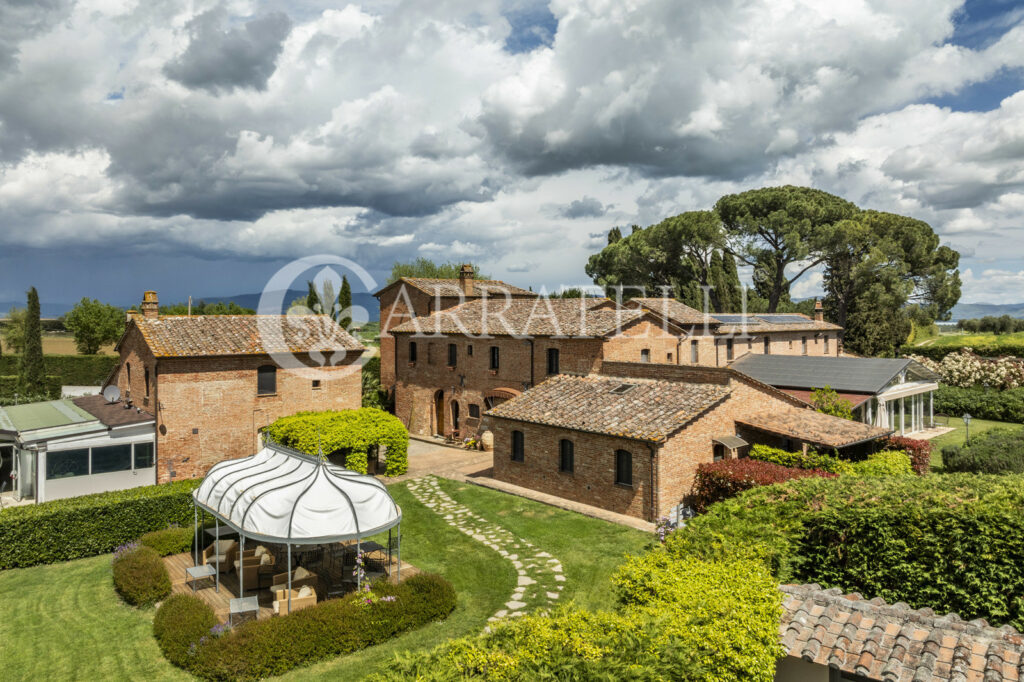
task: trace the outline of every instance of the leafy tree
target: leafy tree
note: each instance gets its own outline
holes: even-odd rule
[[[27,393],[37,394],[45,391],[45,376],[43,360],[42,337],[40,318],[40,305],[37,289],[33,287],[28,290],[26,313],[24,329],[24,349],[19,366],[19,382],[22,389]]]
[[[835,224],[857,212],[854,204],[823,191],[803,187],[783,186],[765,188],[724,196],[716,203],[715,210],[721,218],[727,250],[761,275],[767,296],[769,312],[776,312],[781,301],[788,296],[790,286],[806,272],[821,263]],[[786,275],[786,267],[792,264],[800,268],[791,276]]]
[[[208,302],[202,300],[192,303],[190,312],[188,303],[178,303],[160,306],[161,314],[168,315],[185,315],[189,314],[198,315],[254,315],[256,311],[252,309],[241,306],[235,302]]]
[[[566,288],[559,292],[550,294],[548,298],[557,299],[567,299],[586,298],[589,296],[582,288],[576,287]]]
[[[608,232],[607,242],[609,245],[617,242],[622,239],[622,233],[620,227],[614,227]]]
[[[12,307],[9,311],[6,321],[2,329],[3,339],[11,351],[15,354],[21,354],[24,352],[25,340],[25,327],[27,312],[26,308],[20,308]]]
[[[411,262],[395,262],[387,281],[388,285],[403,277],[422,278],[457,279],[463,263],[449,262],[438,264],[426,258],[420,257]],[[475,264],[470,263],[474,271],[474,279],[491,279],[488,275],[483,274]]]
[[[811,395],[812,404],[817,411],[826,414],[850,420],[854,419],[852,402],[840,397],[836,391],[829,386],[822,388],[812,390]]]
[[[337,321],[342,328],[347,329],[351,326],[352,322],[351,314],[352,300],[352,295],[350,283],[348,282],[347,277],[343,275],[342,283],[337,302]]]
[[[95,299],[82,298],[65,317],[65,326],[73,334],[77,351],[81,354],[95,355],[103,345],[116,342],[125,328],[125,314],[122,309],[112,305],[102,303]]]

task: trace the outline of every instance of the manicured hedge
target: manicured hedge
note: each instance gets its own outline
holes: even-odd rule
[[[971,349],[979,356],[989,358],[995,358],[1009,356],[1024,358],[1024,346],[1018,345],[971,345]],[[926,357],[936,361],[941,361],[946,355],[963,350],[962,346],[908,346],[902,348],[901,355],[916,355]]]
[[[853,463],[848,474],[852,476],[906,476],[914,474],[909,455],[902,451],[892,450],[873,453],[864,460]]]
[[[190,594],[174,594],[167,598],[156,612],[153,625],[154,635],[164,655],[172,664],[184,668],[189,665],[194,654],[194,649],[203,637],[208,637],[219,622],[212,608],[200,598]]]
[[[139,544],[153,548],[161,557],[190,551],[193,545],[194,533],[194,528],[190,525],[184,526],[171,527],[143,534],[139,539]]]
[[[403,632],[445,618],[456,607],[456,593],[449,582],[434,574],[418,574],[397,585],[381,582],[374,585],[374,593],[381,597],[394,596],[394,601],[380,600],[367,605],[358,594],[327,600],[285,616],[245,623],[219,636],[209,637],[202,609],[192,604],[168,601],[158,610],[153,630],[169,660],[201,678],[215,680],[263,679],[386,641]],[[175,628],[188,631],[187,638]]]
[[[887,449],[905,451],[910,458],[913,471],[919,475],[923,475],[929,472],[933,446],[930,441],[898,436],[886,438],[885,445]]]
[[[944,469],[949,472],[965,472],[999,474],[1008,473],[1024,474],[1024,432],[1006,428],[996,428],[982,433],[972,438],[969,444],[962,446],[946,446],[942,451]]]
[[[20,377],[16,375],[0,376],[0,406],[19,404],[38,401],[59,399],[61,392],[61,377],[48,375],[44,378],[44,393],[35,395],[27,394],[20,388]]]
[[[70,560],[106,553],[121,545],[137,540],[144,533],[165,528],[170,524],[191,525],[193,521],[192,492],[199,484],[197,479],[91,495],[11,508],[0,513],[0,569],[29,566]]]
[[[652,553],[631,559],[614,577],[621,604],[617,612],[590,612],[566,606],[549,615],[530,615],[493,624],[489,633],[447,642],[434,650],[391,662],[371,680],[415,680],[454,681],[475,678],[510,680],[622,680],[743,681],[768,682],[774,678],[775,661],[781,654],[777,632],[782,600],[774,580],[762,564],[752,561],[727,561],[673,560],[659,548]]]
[[[139,545],[121,547],[115,552],[112,565],[114,588],[128,604],[135,606],[148,606],[162,599],[170,594],[172,586],[168,572],[159,554],[150,547]]]
[[[977,418],[1014,423],[1024,423],[1024,388],[1001,390],[979,387],[964,388],[941,385],[935,395],[934,411],[954,417],[960,417],[966,412]]]
[[[791,468],[768,462],[746,458],[722,460],[718,462],[699,464],[692,489],[693,506],[700,513],[715,503],[727,499],[751,488],[807,477],[832,477],[836,475],[825,471]]]
[[[685,527],[669,535],[664,547],[673,558],[711,558],[739,550],[760,558],[781,582],[813,582],[895,602],[903,600],[915,608],[929,607],[940,613],[955,612],[967,619],[982,617],[997,625],[1008,624],[1024,629],[1024,542],[1024,475],[947,474],[926,476],[810,478],[752,490],[713,506],[707,514],[690,520]]]
[[[114,355],[49,355],[44,355],[44,365],[45,373],[58,378],[60,383],[68,385],[100,385],[107,377],[119,361],[119,357]],[[0,375],[18,375],[19,355],[2,355],[0,359]]]
[[[314,412],[301,412],[291,416],[280,418],[266,428],[266,432],[274,441],[309,454],[316,454],[320,448],[327,454],[340,450],[347,451],[346,468],[365,474],[367,470],[367,455],[372,446],[386,446],[386,476],[395,476],[405,473],[408,468],[407,452],[409,437],[407,429],[397,417],[375,408],[360,408],[353,410]]]
[[[750,459],[777,464],[784,467],[803,469],[812,469],[839,474],[848,472],[850,468],[850,462],[831,455],[809,451],[806,455],[802,452],[791,452],[778,448],[774,448],[761,444],[756,444],[751,447],[749,454]]]

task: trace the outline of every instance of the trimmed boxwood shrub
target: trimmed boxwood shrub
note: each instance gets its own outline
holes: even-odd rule
[[[190,526],[178,526],[150,532],[142,535],[139,539],[139,544],[153,548],[161,557],[191,551],[193,544],[194,528]]]
[[[1007,473],[1024,473],[1024,432],[1005,428],[995,428],[976,436],[965,446],[948,446],[942,449],[943,465],[946,471],[1000,474]]]
[[[191,526],[193,521],[192,492],[199,484],[197,479],[64,499],[7,509],[0,513],[0,569],[46,564],[92,556],[109,552],[120,545],[135,541],[144,533],[164,528],[173,523]]]
[[[987,358],[995,358],[1009,356],[1024,358],[1024,346],[1018,345],[982,345],[972,345],[971,349],[976,355]],[[962,346],[943,346],[934,345],[930,346],[906,346],[900,351],[904,355],[919,355],[940,362],[946,355],[964,350]]]
[[[865,460],[853,463],[848,474],[855,476],[905,476],[913,474],[910,458],[907,453],[902,451],[891,450],[873,453]]]
[[[145,606],[153,604],[170,594],[172,586],[168,572],[159,554],[149,546],[133,545],[120,548],[115,552],[112,564],[114,588],[128,604],[135,606]]]
[[[727,499],[751,488],[799,478],[812,477],[834,477],[835,474],[823,471],[792,468],[748,458],[723,460],[699,465],[695,477],[692,492],[693,507],[700,513],[715,503]]]
[[[1024,476],[1008,475],[947,474],[929,476],[812,478],[754,489],[718,504],[669,535],[664,546],[672,557],[713,558],[737,550],[760,557],[781,582],[812,582],[894,602],[904,601],[914,608],[929,607],[940,613],[955,612],[967,619],[982,617],[997,625],[1008,624],[1024,629],[1024,554]]]
[[[778,448],[774,448],[761,444],[755,444],[750,448],[749,457],[755,460],[774,463],[785,467],[803,469],[814,469],[831,473],[841,474],[850,471],[850,462],[831,455],[816,452],[812,450],[805,454],[801,452],[791,452]]]
[[[98,386],[103,383],[120,360],[118,355],[64,355],[46,354],[43,361],[45,374],[55,378],[58,385],[93,385]],[[0,376],[11,376],[18,375],[19,355],[1,355],[0,360]]]
[[[630,560],[613,579],[621,603],[617,612],[590,612],[566,606],[549,615],[530,615],[493,624],[488,634],[451,641],[429,652],[399,659],[372,680],[420,680],[453,681],[475,678],[533,681],[538,679],[607,680],[766,681],[774,679],[775,661],[782,654],[777,632],[781,611],[781,596],[771,575],[762,564],[751,560],[703,561],[692,558],[676,561],[660,549]]]
[[[360,408],[353,410],[314,412],[301,412],[291,416],[280,418],[266,428],[266,432],[274,441],[312,455],[317,454],[320,447],[326,455],[339,450],[347,452],[346,468],[362,473],[367,473],[367,456],[371,447],[386,446],[386,476],[396,476],[407,472],[408,466],[407,453],[409,437],[407,429],[397,417],[375,408]]]
[[[212,629],[218,625],[218,620],[212,608],[200,598],[190,594],[174,594],[166,599],[156,611],[153,626],[154,635],[165,657],[173,664],[183,668],[187,667],[201,638],[210,634]]]
[[[174,617],[192,624],[187,637],[174,632],[168,618],[160,616],[168,604],[162,605],[156,616],[162,627],[153,629],[163,650],[173,652],[167,658],[200,678],[215,680],[261,679],[383,642],[403,632],[446,617],[456,607],[456,594],[450,583],[438,575],[418,574],[397,585],[382,582],[374,584],[374,593],[381,597],[394,596],[394,601],[379,600],[367,605],[360,594],[351,594],[339,599],[331,599],[282,617],[247,622],[216,637],[205,637],[210,628],[202,629],[206,622],[190,611]],[[176,604],[173,609],[185,611],[191,609]]]
[[[923,475],[929,472],[933,446],[930,441],[899,436],[892,436],[885,440],[886,449],[905,451],[910,458],[913,471],[919,475]]]
[[[1014,423],[1024,423],[1024,388],[1000,390],[978,386],[967,388],[940,385],[935,394],[934,411],[954,417],[960,417],[966,412],[977,418]]]

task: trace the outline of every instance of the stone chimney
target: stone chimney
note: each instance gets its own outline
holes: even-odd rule
[[[820,300],[816,299],[815,303],[814,312],[814,320],[817,322],[824,322],[823,311],[823,306]]]
[[[144,317],[153,319],[157,318],[159,313],[157,292],[153,291],[145,291],[144,294],[143,301],[140,307]]]
[[[469,264],[463,264],[460,269],[459,274],[459,285],[464,295],[468,297],[474,295],[474,272],[473,267]]]

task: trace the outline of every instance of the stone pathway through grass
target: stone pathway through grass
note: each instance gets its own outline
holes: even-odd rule
[[[463,505],[458,503],[442,490],[435,476],[427,476],[407,482],[407,487],[420,502],[440,515],[450,525],[474,539],[495,550],[516,568],[518,575],[517,586],[504,608],[496,612],[489,620],[493,621],[505,617],[517,617],[534,608],[553,605],[560,597],[565,580],[560,561],[499,525],[484,519]]]

